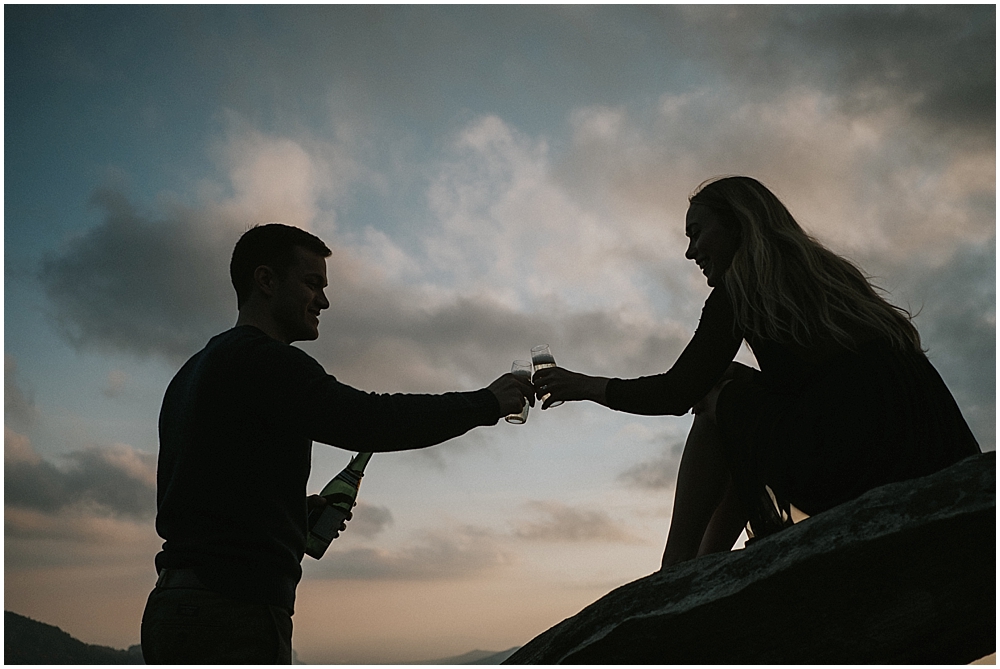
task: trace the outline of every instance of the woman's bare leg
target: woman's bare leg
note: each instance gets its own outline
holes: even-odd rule
[[[748,514],[737,494],[735,488],[730,480],[722,501],[716,509],[708,525],[697,553],[699,557],[704,555],[731,550],[745,528],[748,518]]]
[[[671,521],[661,567],[663,569],[697,556],[705,539],[706,531],[730,484],[730,475],[720,447],[718,429],[714,420],[704,412],[697,414],[686,441],[679,469]]]
[[[720,433],[716,423],[716,402],[721,391],[734,375],[741,373],[741,365],[734,363],[720,381],[699,404],[694,407],[695,419],[686,441],[679,470],[670,527],[661,564],[661,570],[701,555],[728,550],[734,545],[747,521],[748,515],[735,492],[730,473],[722,451]]]

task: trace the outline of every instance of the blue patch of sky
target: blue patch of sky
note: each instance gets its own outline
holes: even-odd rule
[[[147,200],[166,187],[180,190],[199,175],[190,173],[191,166],[200,164],[211,111],[212,76],[185,77],[187,58],[168,33],[159,29],[156,14],[123,7],[5,7],[6,70],[5,129],[6,242],[19,252],[34,255],[70,231],[97,222],[100,214],[87,206],[94,188],[123,177],[134,195]]]

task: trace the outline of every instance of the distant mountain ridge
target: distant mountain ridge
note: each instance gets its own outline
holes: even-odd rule
[[[143,664],[140,646],[134,645],[126,651],[98,645],[86,644],[55,626],[39,622],[13,612],[4,610],[4,665],[23,664]]]
[[[126,650],[121,650],[99,645],[87,644],[76,639],[66,632],[55,626],[40,622],[10,611],[4,611],[4,655],[3,660],[5,665],[40,665],[44,664],[63,665],[67,664],[90,665],[143,664],[140,645],[134,645]],[[499,665],[520,648],[514,647],[500,652],[476,650],[457,656],[437,660],[409,663],[417,665]]]
[[[407,663],[416,665],[498,665],[515,653],[521,647],[517,646],[500,652],[476,650],[460,655],[441,659]]]

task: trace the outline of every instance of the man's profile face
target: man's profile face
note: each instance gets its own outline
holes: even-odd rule
[[[294,247],[295,261],[283,275],[279,275],[270,304],[272,317],[280,332],[282,340],[288,343],[301,340],[316,340],[319,335],[319,313],[330,306],[324,293],[327,283],[326,260],[322,256],[300,247]]]

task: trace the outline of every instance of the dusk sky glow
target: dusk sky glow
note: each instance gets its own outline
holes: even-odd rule
[[[85,642],[123,648],[139,642],[139,617],[154,580],[156,421],[164,389],[182,362],[237,319],[227,266],[235,239],[251,224],[279,221],[309,229],[330,245],[328,298],[317,341],[300,345],[342,382],[380,393],[481,389],[540,343],[549,343],[559,365],[594,374],[631,377],[666,371],[692,335],[708,288],[696,265],[683,257],[686,197],[709,176],[746,173],[770,186],[809,232],[865,269],[896,303],[911,310],[929,353],[985,450],[995,450],[995,6],[610,6],[214,6],[6,5],[5,17],[5,466],[5,609],[60,627]],[[614,588],[657,570],[666,534],[679,456],[691,417],[632,417],[585,402],[532,411],[523,427],[502,422],[424,451],[374,456],[352,522],[319,563],[306,557],[295,618],[295,651],[305,663],[399,663],[519,646]],[[315,492],[349,460],[349,452],[316,443],[309,492]]]

